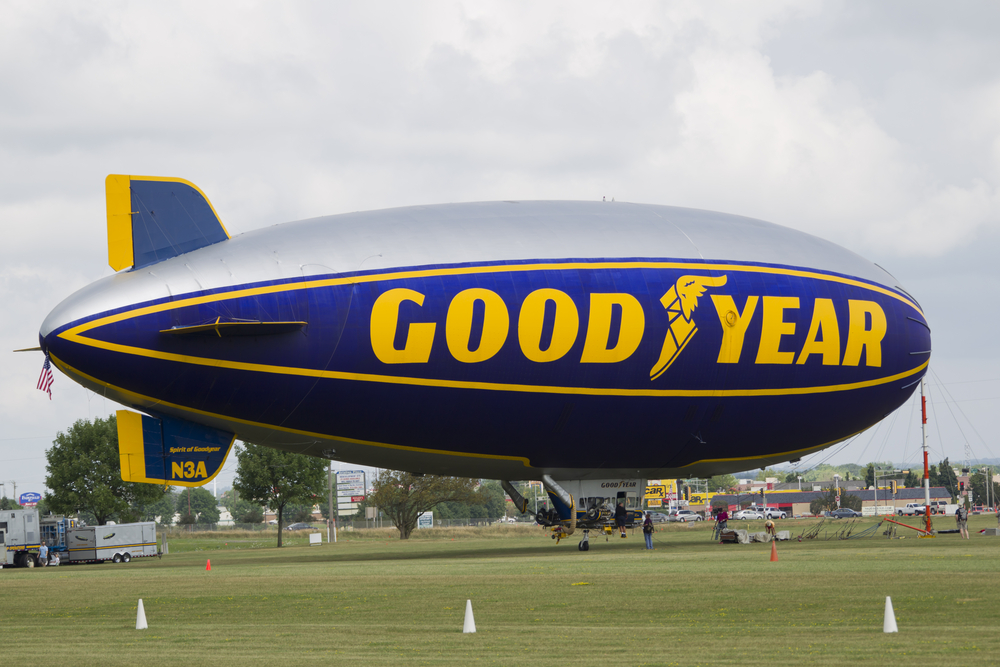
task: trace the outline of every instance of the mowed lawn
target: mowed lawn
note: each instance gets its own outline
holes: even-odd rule
[[[1000,660],[1000,537],[944,535],[920,540],[912,530],[904,539],[804,540],[778,543],[778,562],[770,562],[770,544],[720,545],[711,541],[709,524],[672,526],[656,534],[656,551],[646,552],[639,531],[628,538],[594,538],[590,552],[578,552],[575,538],[557,545],[536,529],[456,529],[403,542],[384,532],[342,533],[338,544],[309,547],[300,533],[280,550],[273,547],[273,536],[171,538],[169,556],[124,563],[0,571],[0,611],[5,635],[4,664],[141,665],[386,665],[390,664],[577,665],[926,665],[994,665]],[[882,633],[885,596],[891,596],[900,632]],[[478,633],[461,633],[467,598],[472,600]],[[137,599],[142,597],[150,629],[135,631]],[[994,517],[972,517],[971,530],[997,526]],[[778,522],[797,536],[809,522]],[[936,528],[953,528],[952,519],[937,519]]]

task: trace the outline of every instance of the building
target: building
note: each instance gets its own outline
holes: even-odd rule
[[[894,514],[896,508],[903,508],[908,503],[924,501],[924,488],[899,488],[894,496],[888,489],[873,490],[856,488],[845,489],[842,482],[841,493],[861,497],[862,508],[875,507],[877,494],[877,505],[881,507],[892,506]],[[810,505],[813,500],[827,496],[828,491],[822,490],[817,491],[776,490],[769,492],[765,492],[764,499],[768,507],[775,507],[791,516],[798,516],[810,514]],[[750,493],[728,494],[717,494],[711,499],[715,504],[720,500],[727,503],[732,511],[748,504],[762,505],[760,491]],[[930,500],[951,502],[951,493],[944,487],[930,487]],[[691,509],[707,509],[703,508],[691,507]]]

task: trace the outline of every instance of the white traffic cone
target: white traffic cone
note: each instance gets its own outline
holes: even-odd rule
[[[894,633],[898,632],[898,629],[891,600],[891,598],[887,596],[885,606],[885,610],[883,630],[884,633]]]
[[[140,630],[148,628],[146,617],[144,611],[144,607],[142,599],[139,599],[137,611],[136,630]]]
[[[476,627],[472,607],[471,600],[467,600],[466,610],[463,629],[463,633],[476,633]]]

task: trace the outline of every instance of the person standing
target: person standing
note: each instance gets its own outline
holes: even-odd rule
[[[721,537],[721,534],[723,530],[727,529],[728,516],[728,512],[726,508],[721,508],[716,517],[715,535],[714,539],[718,541]]]
[[[38,564],[43,567],[48,564],[48,548],[46,544],[42,542],[39,549],[38,558]]]
[[[619,529],[622,538],[626,538],[626,530],[627,512],[622,502],[620,501],[617,506],[614,515],[616,524]]]
[[[956,522],[961,534],[964,539],[969,539],[968,529],[967,527],[968,511],[964,505],[960,505],[955,514],[956,518]]]
[[[643,523],[643,532],[645,539],[647,550],[652,550],[653,548],[652,542],[653,524],[650,512],[646,511]]]

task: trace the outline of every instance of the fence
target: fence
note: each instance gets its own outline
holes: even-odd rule
[[[274,524],[258,523],[260,524],[197,524],[160,526],[161,529],[168,529],[172,531],[185,532],[244,531],[262,532],[275,531],[278,527]],[[356,519],[339,519],[337,523],[337,530],[357,530],[369,528],[390,528],[395,525],[387,519],[374,520]],[[480,519],[434,519],[434,527],[469,527],[486,526],[510,523],[504,520],[492,519]],[[313,530],[326,531],[326,522],[312,522]],[[517,521],[514,525],[535,525],[534,521]]]

